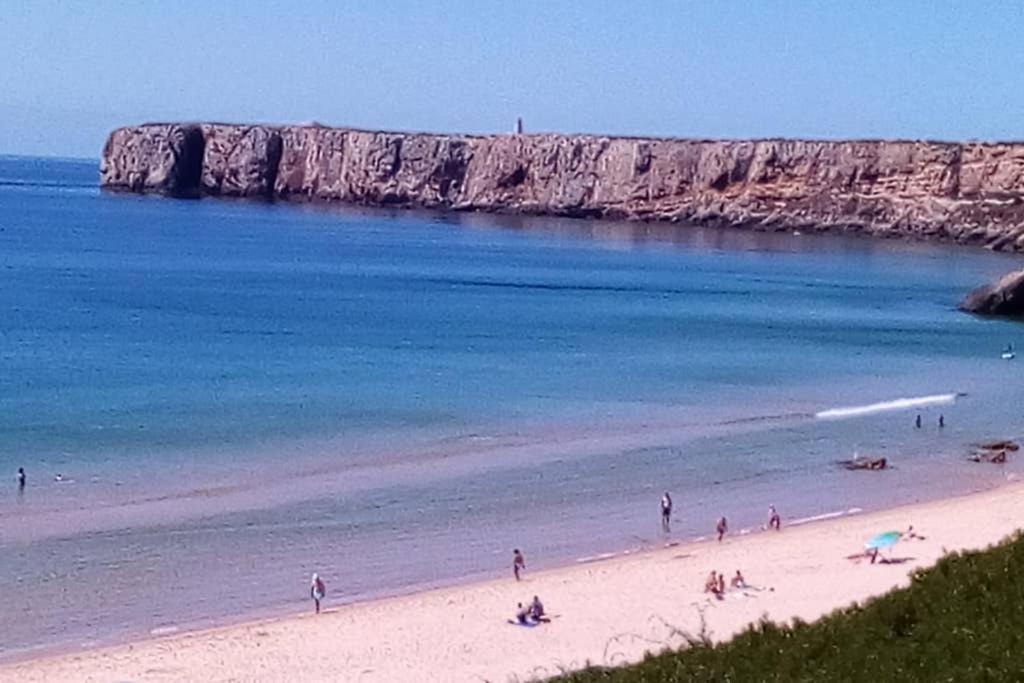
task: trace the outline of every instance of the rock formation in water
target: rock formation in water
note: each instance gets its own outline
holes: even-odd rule
[[[1013,316],[1024,316],[1024,270],[1009,273],[993,283],[981,286],[969,293],[960,304],[960,309],[971,312],[988,315]]]
[[[913,141],[815,141],[793,140],[719,141],[543,134],[486,136],[380,132],[325,127],[207,124],[151,124],[114,130],[104,148],[100,180],[104,188],[185,196],[212,195],[514,213],[672,221],[734,226],[760,230],[832,231],[982,244],[994,249],[1024,251],[1024,143],[956,143]]]

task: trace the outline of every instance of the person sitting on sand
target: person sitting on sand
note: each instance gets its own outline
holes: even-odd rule
[[[513,564],[513,570],[516,581],[521,581],[520,572],[525,569],[525,561],[523,555],[519,549],[514,549]]]
[[[516,619],[519,624],[526,625],[529,623],[528,619],[530,615],[530,610],[528,607],[524,607],[520,601],[517,605]]]
[[[545,614],[544,607],[538,596],[535,595],[529,609],[529,614],[531,618],[538,622],[542,621]]]
[[[310,592],[315,604],[315,613],[320,614],[320,602],[324,599],[326,592],[324,583],[317,573],[312,573]]]
[[[769,518],[768,527],[769,529],[780,530],[781,524],[781,518],[776,509],[774,505],[769,505]]]
[[[716,526],[716,531],[718,535],[718,541],[721,542],[728,529],[727,520],[725,516],[723,516],[718,519]]]
[[[913,525],[910,525],[907,531],[902,533],[900,537],[904,539],[917,540],[925,540],[925,537],[918,534],[914,531]]]
[[[730,583],[731,587],[735,589],[743,589],[747,588],[747,585],[745,579],[740,570],[737,570],[735,575],[732,579]]]
[[[704,591],[706,593],[712,593],[717,594],[719,585],[718,576],[716,571],[712,571],[706,581]]]

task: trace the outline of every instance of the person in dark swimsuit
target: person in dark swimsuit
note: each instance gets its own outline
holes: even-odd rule
[[[513,571],[515,578],[517,581],[521,580],[520,572],[525,569],[525,561],[520,549],[514,549],[513,564]]]

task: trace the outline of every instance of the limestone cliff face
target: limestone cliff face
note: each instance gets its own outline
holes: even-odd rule
[[[100,183],[107,188],[185,196],[214,195],[482,211],[713,223],[765,230],[839,231],[984,244],[996,249],[1024,251],[1024,143],[952,143],[909,141],[810,141],[792,140],[714,141],[543,134],[479,136],[381,132],[311,126],[203,125],[152,124],[114,130],[104,150]]]

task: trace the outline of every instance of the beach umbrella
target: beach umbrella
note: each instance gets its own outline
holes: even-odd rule
[[[897,531],[887,531],[875,535],[865,543],[865,547],[870,550],[883,548],[891,546],[899,541],[902,534]]]

